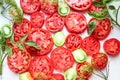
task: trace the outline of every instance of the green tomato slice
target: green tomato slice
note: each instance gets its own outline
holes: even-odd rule
[[[81,49],[78,49],[72,52],[75,60],[76,62],[81,63],[85,62],[87,58],[87,56],[86,52]]]
[[[75,68],[68,68],[70,69],[66,70],[64,74],[65,80],[75,80],[77,76],[77,73]]]
[[[29,72],[23,72],[25,73],[21,73],[19,76],[19,80],[33,80]]]
[[[58,32],[54,34],[53,39],[55,45],[58,46],[62,46],[64,44],[65,40],[65,36],[63,32]]]

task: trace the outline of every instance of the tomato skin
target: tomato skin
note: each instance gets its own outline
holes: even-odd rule
[[[98,54],[93,54],[92,56],[92,60],[91,60],[94,67],[95,68],[99,70],[102,70],[107,66],[108,62],[108,58],[106,54],[102,53],[96,53]]]
[[[82,14],[76,12],[72,12],[68,14],[65,19],[65,24],[68,31],[72,33],[82,33],[87,27],[86,17]]]
[[[20,49],[17,47],[18,48],[13,48],[12,51],[12,57],[7,56],[9,57],[7,57],[7,62],[8,66],[12,72],[19,73],[20,73],[24,72],[28,70],[29,64],[31,60],[31,55],[26,51],[24,51]]]
[[[70,34],[66,37],[65,45],[68,49],[72,50],[72,51],[77,49],[81,47],[81,44],[82,40],[81,36],[80,36],[77,34],[72,33]]]
[[[64,80],[64,76],[62,74],[56,73],[55,75],[55,72],[52,76],[57,80]]]
[[[87,36],[89,37],[85,37],[82,41],[82,49],[89,55],[95,54],[99,52],[100,48],[100,41],[99,43],[98,39],[93,38],[92,36]]]
[[[114,38],[109,38],[111,39],[106,40],[103,45],[103,47],[106,53],[112,56],[115,56],[119,54],[120,50],[120,43],[118,39]]]
[[[53,63],[53,65],[55,69],[60,71],[64,71],[71,67],[72,67],[73,63],[74,63],[74,59],[72,54],[71,51],[63,47],[58,47],[56,48],[52,51],[50,56]]]

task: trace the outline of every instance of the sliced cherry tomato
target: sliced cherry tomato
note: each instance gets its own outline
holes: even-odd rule
[[[75,12],[71,12],[71,13],[67,15],[65,21],[66,27],[69,32],[76,33],[81,33],[85,30],[87,26],[86,17],[82,14]]]
[[[48,31],[44,29],[36,28],[37,29],[33,29],[30,34],[29,36],[29,40],[31,40],[37,43],[37,45],[39,45],[41,49],[39,50],[37,50],[32,47],[31,47],[27,49],[29,53],[33,54],[34,55],[43,55],[47,54],[52,50],[53,46],[53,40],[51,35]]]
[[[100,48],[100,42],[96,39],[92,37],[88,36],[89,37],[85,37],[82,42],[82,49],[89,55],[95,54],[99,52]]]
[[[57,5],[57,0],[40,0],[41,4],[41,10],[45,13],[50,15],[56,12],[57,12],[58,4]]]
[[[26,71],[27,69],[28,71],[29,64],[31,60],[31,55],[26,51],[24,51],[19,48],[13,48],[12,51],[12,55],[10,58],[8,55],[7,60],[7,62],[10,69],[12,71],[16,73],[21,73]]]
[[[102,53],[98,53],[93,55],[92,56],[92,63],[95,68],[101,70],[105,68],[107,66],[108,62],[108,58],[106,54]]]
[[[51,32],[56,32],[62,30],[62,29],[64,26],[64,18],[57,13],[56,13],[52,15],[49,15],[46,19],[46,20],[45,24],[47,29]]]
[[[99,40],[106,38],[109,34],[111,30],[112,27],[111,26],[110,20],[107,18],[101,20],[97,20],[94,18],[92,18],[89,23],[94,20],[96,20],[97,24],[96,22],[96,27],[92,33],[91,35],[98,39],[101,39]]]
[[[107,40],[104,42],[104,50],[105,50],[107,54],[114,56],[117,55],[120,51],[120,44],[119,40],[116,39],[116,38],[112,38]]]
[[[31,14],[40,10],[40,7],[41,5],[39,0],[20,0],[20,4],[22,9],[24,13],[29,14]]]
[[[52,63],[48,56],[38,56],[36,57],[35,57],[31,60],[28,71],[29,71],[32,77],[34,78],[38,77],[37,78],[43,77],[46,78],[46,75],[52,75],[53,71],[53,68]],[[43,75],[45,76],[40,76]]]
[[[65,46],[69,49],[71,50],[75,50],[81,47],[81,44],[82,40],[81,36],[80,36],[77,34],[72,33],[68,35],[65,42]]]
[[[92,75],[93,71],[93,67],[91,63],[85,62],[83,63],[81,63],[77,64],[76,68],[77,74],[83,78],[84,79],[85,78],[86,79],[90,77]]]
[[[35,28],[41,28],[44,22],[44,14],[41,12],[35,12],[37,13],[33,13],[30,17],[30,19],[31,25]]]
[[[63,75],[58,73],[54,73],[52,76],[57,80],[64,80],[64,76]]]
[[[61,71],[64,71],[71,67],[72,67],[73,63],[74,63],[74,59],[72,54],[71,51],[70,51],[67,49],[63,47],[58,47],[54,49],[51,54],[51,59],[53,63],[54,68]]]
[[[72,9],[77,10],[83,10],[81,11],[86,10],[91,6],[92,3],[92,0],[65,0],[66,2]]]

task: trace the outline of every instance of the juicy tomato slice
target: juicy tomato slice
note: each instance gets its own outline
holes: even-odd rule
[[[120,51],[120,43],[118,39],[114,38],[111,38],[107,40],[104,42],[104,50],[105,50],[107,54],[114,56],[118,54]]]
[[[82,14],[76,12],[72,12],[70,13],[66,16],[65,22],[66,26],[66,27],[69,32],[76,33],[81,33],[85,30],[87,26],[86,17]]]
[[[100,20],[96,20],[97,24],[96,22],[96,27],[92,33],[91,35],[98,39],[101,39],[99,40],[106,38],[109,34],[111,30],[111,24],[109,19],[107,18]],[[89,23],[94,20],[96,19],[94,18],[92,18]]]
[[[82,42],[82,49],[89,55],[95,54],[99,52],[100,48],[100,41],[99,43],[98,39],[96,39],[90,36],[86,37],[85,37]]]
[[[31,55],[26,51],[24,51],[19,48],[13,48],[12,51],[12,55],[10,58],[8,55],[7,60],[7,62],[10,69],[12,71],[16,73],[21,73],[26,71],[27,69],[28,71],[29,64],[31,60]]]
[[[29,53],[30,52],[31,54],[33,54],[33,55],[45,55],[45,54],[48,54],[52,49],[53,48],[53,40],[51,35],[50,32],[48,32],[47,30],[44,29],[36,28],[32,30],[29,36],[29,40],[31,40],[37,43],[37,45],[39,45],[41,49],[40,50],[36,50],[37,49],[31,48],[31,47],[27,49]],[[34,51],[35,50],[35,51]]]
[[[22,9],[24,13],[29,14],[31,14],[40,10],[40,7],[41,5],[39,0],[20,0],[20,4]]]
[[[93,67],[91,63],[85,62],[84,63],[80,63],[76,65],[76,70],[78,75],[82,77],[80,78],[87,79],[92,75],[93,71]]]
[[[74,59],[72,54],[71,51],[63,47],[58,47],[56,48],[52,51],[51,56],[50,56],[53,63],[54,68],[61,71],[64,71],[71,67],[72,67],[73,63],[74,63]]]
[[[80,48],[81,46],[82,39],[81,36],[80,36],[77,34],[72,33],[68,35],[65,42],[65,45],[68,49],[73,50]]]
[[[43,26],[44,20],[44,14],[41,12],[35,12],[37,13],[33,13],[30,17],[30,19],[31,25],[35,28],[41,28]]]
[[[64,18],[57,13],[56,13],[52,15],[50,15],[46,18],[46,22],[45,23],[46,27],[49,31],[54,33],[55,32],[62,30],[64,26]]]
[[[75,10],[82,10],[80,11],[86,10],[91,6],[92,2],[92,0],[65,0],[70,7]]]
[[[57,80],[64,80],[64,76],[62,74],[56,73],[55,75],[55,72],[52,76]]]
[[[94,67],[95,68],[100,70],[104,69],[107,65],[108,63],[108,58],[106,54],[102,53],[99,53],[92,55],[92,63]]]
[[[51,61],[48,56],[38,56],[33,58],[31,61],[29,66],[29,69],[28,70],[33,78],[36,78],[36,77],[40,78],[40,77],[43,77],[46,78],[46,76],[45,75],[51,75],[53,73],[53,67]],[[41,76],[41,75],[44,75],[44,76]],[[45,77],[44,76],[45,76]]]

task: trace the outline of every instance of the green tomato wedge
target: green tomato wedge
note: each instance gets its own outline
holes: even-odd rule
[[[72,53],[76,62],[81,63],[85,62],[87,58],[87,56],[86,52],[81,49],[76,49],[78,50],[74,50]]]
[[[57,46],[62,46],[64,44],[65,40],[65,36],[63,32],[58,32],[54,34],[53,37],[54,44]]]
[[[6,24],[1,27],[1,32],[3,36],[3,37],[8,38],[12,35],[12,27],[10,25]]]
[[[23,72],[25,73],[21,73],[19,76],[19,80],[33,80],[29,72]]]
[[[65,71],[64,76],[65,80],[75,80],[77,76],[77,73],[75,68],[69,68],[69,69]]]

